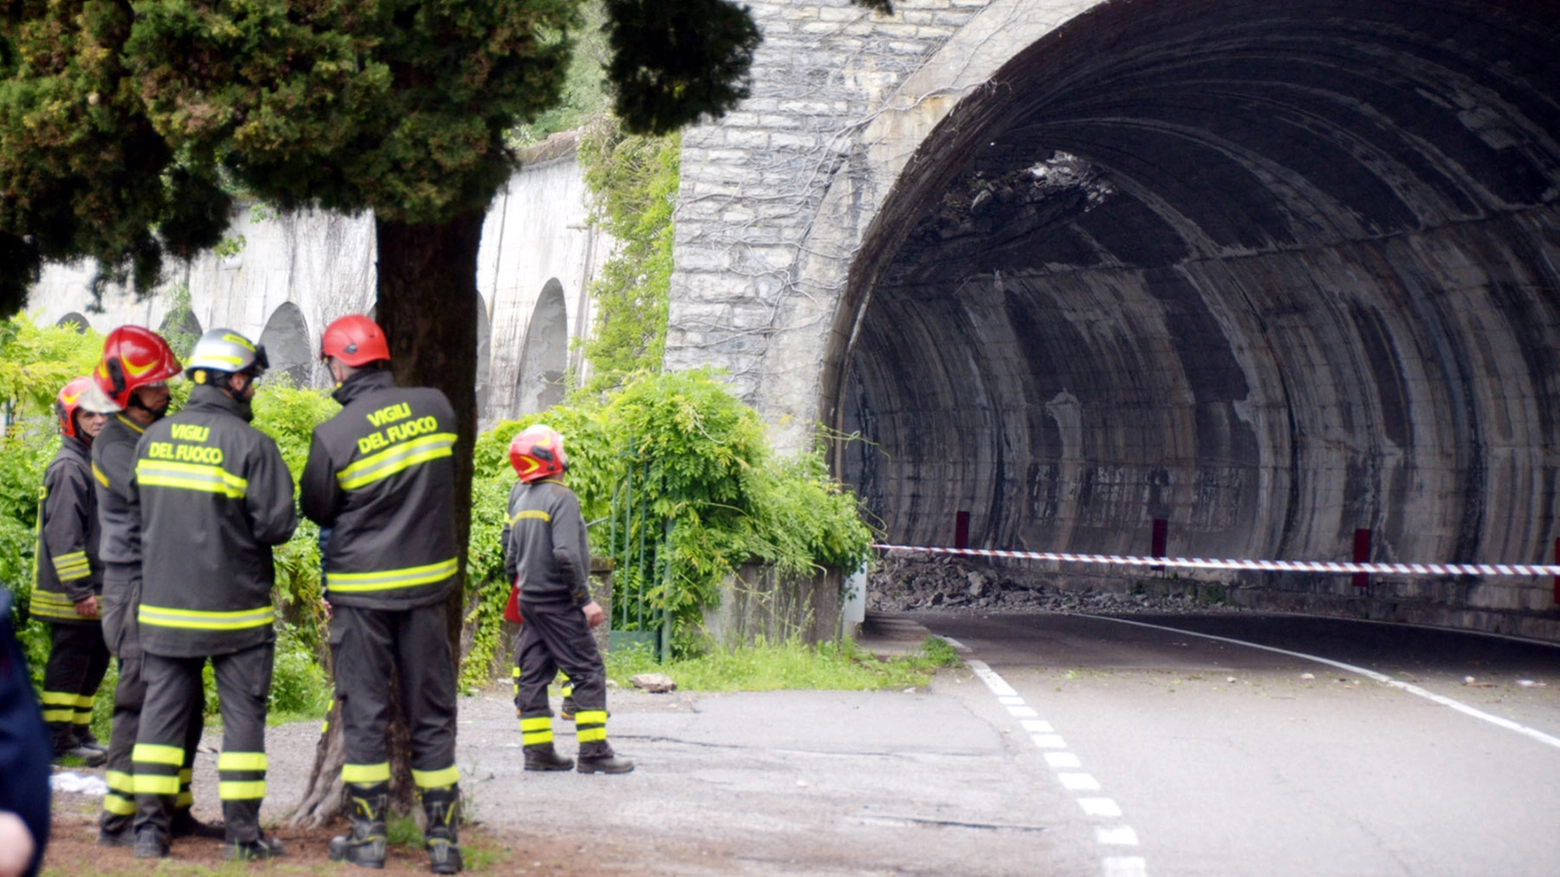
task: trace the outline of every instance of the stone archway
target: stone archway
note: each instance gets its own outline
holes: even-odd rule
[[[316,361],[317,348],[312,344],[306,320],[300,308],[292,302],[285,302],[273,312],[261,334],[258,343],[265,346],[273,374],[286,373],[296,385],[302,386],[308,383]]]
[[[477,321],[477,358],[475,387],[477,408],[479,413],[479,419],[485,419],[482,414],[486,412],[491,389],[490,378],[492,365],[491,344],[491,325],[487,302],[478,292]]]
[[[515,412],[521,416],[546,409],[563,401],[566,388],[568,348],[567,307],[562,285],[555,277],[546,282],[537,300],[525,333],[515,399]]]
[[[1373,530],[1377,560],[1527,562],[1549,559],[1560,518],[1560,357],[1560,66],[1560,5],[1422,0],[1361,4],[1143,1],[1102,4],[1036,39],[957,105],[922,142],[868,224],[813,258],[820,280],[844,285],[818,394],[827,423],[870,441],[840,447],[834,460],[899,542],[947,544],[957,511],[969,512],[971,544],[1083,552],[1146,554],[1152,519],[1169,519],[1175,554],[1346,560],[1356,527]],[[1394,596],[1441,622],[1520,630],[1490,611],[1547,609],[1551,583],[1509,579],[1457,585],[1420,581],[1394,584]],[[1344,597],[1348,581],[1284,583]]]
[[[85,316],[77,312],[70,312],[61,317],[56,323],[57,326],[64,326],[69,325],[74,326],[75,330],[78,334],[85,334],[91,327],[90,323]]]

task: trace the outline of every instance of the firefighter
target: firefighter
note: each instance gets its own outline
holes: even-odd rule
[[[521,624],[515,650],[520,679],[515,700],[521,728],[526,770],[540,771],[577,769],[582,773],[626,773],[633,770],[633,761],[617,756],[606,738],[606,696],[604,663],[589,629],[605,621],[604,611],[588,590],[588,547],[586,529],[576,496],[562,481],[568,465],[561,434],[538,424],[517,433],[510,446],[510,459],[520,479],[510,493],[503,537],[506,571],[518,577]],[[577,744],[577,764],[555,752],[546,688],[560,669],[571,686]]]
[[[107,412],[90,409],[108,407],[83,398],[92,381],[86,376],[69,381],[59,392],[54,405],[62,446],[45,470],[39,510],[32,615],[51,624],[51,649],[44,673],[42,698],[44,720],[48,725],[55,755],[79,757],[90,768],[107,762],[106,751],[93,736],[90,724],[96,692],[106,673],[110,657],[102,633],[98,604],[102,588],[102,568],[99,556],[99,528],[91,474],[90,445],[103,426]]]
[[[264,350],[232,330],[213,329],[197,340],[185,372],[195,385],[182,412],[149,426],[139,443],[132,490],[142,523],[144,576],[138,616],[147,692],[133,755],[136,793],[135,858],[166,857],[190,718],[187,704],[201,696],[203,668],[209,659],[214,671],[223,724],[223,741],[218,761],[219,791],[226,827],[225,860],[268,859],[283,852],[279,843],[262,834],[257,817],[266,788],[265,721],[274,658],[273,547],[289,540],[297,525],[291,477],[274,441],[249,424],[255,384],[268,365]]]
[[[412,775],[426,814],[425,843],[433,873],[452,874],[463,869],[458,841],[459,777],[455,762],[455,675],[448,642],[445,601],[459,579],[454,517],[455,414],[445,395],[434,388],[398,388],[389,370],[390,352],[383,330],[365,315],[349,315],[329,324],[322,337],[321,356],[338,385],[333,395],[343,410],[314,430],[309,458],[299,484],[302,513],[322,527],[332,527],[326,555],[326,598],[331,608],[330,639],[346,754],[342,775],[350,800],[349,833],[331,840],[329,858],[371,868],[384,867],[390,768],[386,743],[392,677],[396,679],[410,737]]]
[[[135,793],[132,756],[145,694],[139,627],[135,617],[141,590],[141,530],[130,492],[138,442],[146,428],[166,415],[170,397],[167,380],[178,375],[182,367],[168,344],[154,332],[138,326],[123,326],[111,331],[105,340],[104,352],[92,375],[93,383],[82,398],[96,397],[113,412],[92,444],[92,473],[95,483],[104,578],[100,611],[107,650],[117,659],[118,673],[105,779],[108,787],[100,820],[100,846],[133,846],[134,838]],[[201,823],[193,817],[191,783],[195,753],[203,725],[204,701],[202,692],[187,705],[191,715],[172,829],[174,836],[223,837],[223,827]]]

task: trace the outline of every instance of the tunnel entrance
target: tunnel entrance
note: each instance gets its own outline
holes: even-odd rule
[[[951,545],[959,511],[965,511],[971,546],[1146,555],[1155,518],[1168,520],[1172,555],[1348,560],[1357,528],[1372,529],[1374,560],[1550,562],[1556,535],[1560,372],[1560,2],[1199,2],[1143,0],[1097,5],[1027,48],[934,131],[872,225],[844,304],[856,328],[837,356],[833,425],[867,440],[841,444],[835,462],[896,543]],[[1511,611],[1551,609],[1550,581],[1506,581],[1408,584],[1413,596]],[[1317,585],[1348,592],[1346,576]]]

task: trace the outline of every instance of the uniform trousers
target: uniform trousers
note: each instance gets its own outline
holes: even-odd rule
[[[386,735],[391,717],[391,670],[398,680],[400,700],[410,738],[412,776],[419,791],[452,787],[459,781],[455,764],[456,684],[447,637],[445,608],[442,603],[401,610],[335,606],[330,623],[330,642],[345,745],[344,782],[366,787],[390,780]]]
[[[266,790],[265,724],[274,657],[274,643],[267,642],[231,653],[209,656],[214,671],[223,723],[223,743],[218,759],[219,791],[229,842],[252,843],[260,838],[259,811]],[[146,696],[133,755],[137,834],[150,825],[168,837],[181,785],[178,775],[185,759],[190,718],[188,705],[201,699],[204,666],[208,657],[172,657],[146,653],[144,660]]]
[[[118,672],[105,778],[108,789],[99,823],[104,832],[117,833],[130,829],[136,812],[132,754],[137,739],[146,691],[143,675],[144,659],[136,616],[140,602],[141,580],[139,564],[110,564],[105,567],[104,591],[99,600],[103,634],[107,648],[117,661]],[[195,754],[204,726],[204,689],[186,707],[189,717],[184,760],[180,773],[181,787],[176,804],[178,810],[187,812],[193,803],[191,784]]]
[[[570,603],[524,603],[522,594],[521,613],[523,618],[515,649],[519,678],[515,702],[521,725],[523,744],[530,746],[551,744],[551,712],[547,695],[548,686],[560,670],[567,675],[572,688],[579,753],[586,758],[611,756],[612,751],[606,739],[606,692],[603,660],[581,608]]]
[[[80,622],[56,622],[51,624],[51,648],[44,672],[42,700],[44,721],[48,724],[56,755],[79,744],[95,742],[90,726],[96,693],[106,673],[110,658],[99,621],[95,620]]]

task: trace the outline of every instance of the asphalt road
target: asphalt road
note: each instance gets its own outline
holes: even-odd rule
[[[729,694],[612,692],[609,735],[639,769],[627,776],[523,773],[517,724],[506,692],[498,689],[461,700],[457,758],[470,813],[508,848],[506,873],[678,875],[918,875],[1090,877],[1284,875],[1544,875],[1560,872],[1560,649],[1437,631],[1243,614],[1108,619],[1060,615],[922,614],[914,619],[966,646],[967,668],[941,672],[929,689],[885,692],[794,691]],[[318,724],[268,728],[271,767],[265,819],[276,819],[296,800],[310,765]],[[215,759],[208,752],[197,759],[197,812],[217,817]],[[1415,686],[1420,695],[1337,666],[1237,644],[1231,638],[1324,657]],[[572,728],[558,722],[559,749],[573,754]],[[1227,639],[1142,626],[1145,621]],[[911,625],[904,643],[917,643],[925,631]]]
[[[1408,683],[1422,695],[1333,665],[1220,640],[1111,620],[1059,615],[998,616],[924,615],[917,620],[970,648],[964,656],[987,664],[1053,732],[1036,736],[1037,750],[1064,755],[1056,774],[1083,774],[1099,788],[1077,790],[1076,798],[1109,799],[1121,815],[1094,816],[1103,873],[1189,875],[1556,875],[1560,864],[1560,649],[1462,634],[1344,621],[1243,615],[1143,617],[1128,619],[1324,657]],[[1446,698],[1491,718],[1481,718],[1423,695]]]

